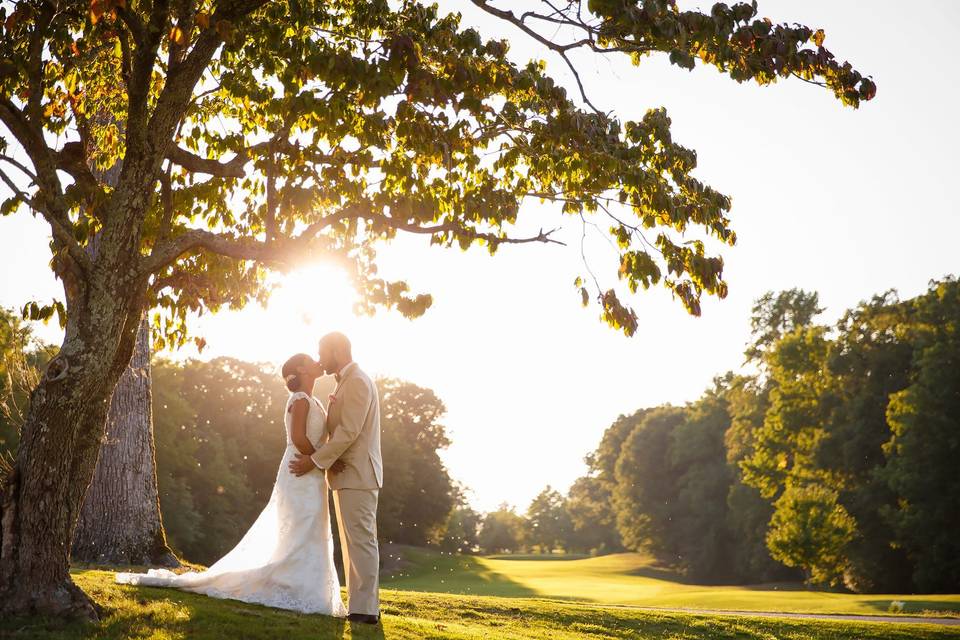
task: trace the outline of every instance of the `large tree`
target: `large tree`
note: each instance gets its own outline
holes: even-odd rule
[[[526,528],[526,523],[523,517],[517,514],[514,509],[505,503],[502,503],[497,510],[485,514],[479,531],[478,542],[481,549],[484,553],[491,554],[507,552],[511,553],[519,551],[524,547],[524,532]]]
[[[118,381],[111,398],[103,441],[92,480],[87,490],[72,541],[71,558],[76,561],[106,565],[145,565],[178,566],[179,562],[168,547],[160,513],[155,462],[153,418],[151,407],[152,383],[151,361],[152,353],[150,330],[147,313],[141,317],[132,357]],[[122,159],[108,168],[98,167],[96,141],[88,140],[89,147],[84,149],[86,161],[94,178],[108,188],[115,188],[122,168]],[[94,117],[117,123],[114,114],[99,112]],[[94,239],[85,248],[94,256],[100,241]]]
[[[121,376],[111,398],[104,438],[93,476],[81,509],[72,543],[72,558],[81,562],[109,565],[143,565],[178,566],[179,562],[168,546],[160,512],[156,469],[153,418],[151,407],[152,385],[150,330],[146,322],[142,321],[138,330],[137,343],[129,365]]]
[[[525,537],[527,543],[530,547],[537,546],[539,553],[551,553],[556,549],[564,545],[572,527],[566,505],[566,498],[548,484],[532,501],[527,510],[525,519],[526,531]]]
[[[684,408],[665,405],[647,412],[623,443],[615,470],[616,484],[613,490],[613,503],[617,521],[617,527],[624,545],[629,549],[646,551],[667,562],[680,564],[674,543],[673,519],[678,515],[676,500],[676,475],[672,469],[670,448],[674,431],[688,419],[687,412]]]
[[[619,534],[616,528],[616,517],[612,507],[610,487],[605,484],[596,476],[586,475],[575,480],[569,489],[566,501],[566,507],[570,520],[570,528],[567,539],[564,543],[565,550],[576,552],[610,552],[622,549]]]
[[[956,533],[960,527],[960,475],[956,471],[956,462],[960,453],[960,295],[960,283],[953,277],[931,284],[929,291],[908,303],[914,319],[910,332],[914,348],[911,382],[905,389],[890,396],[887,413],[891,436],[883,448],[888,460],[883,475],[898,498],[886,514],[897,532],[899,545],[905,550],[914,565],[913,578],[915,587],[926,592],[955,592],[960,586],[960,542]]]
[[[906,592],[916,588],[911,579],[911,566],[906,548],[899,542],[887,515],[899,502],[898,494],[888,483],[882,470],[887,461],[882,448],[890,438],[892,425],[887,416],[889,400],[909,385],[912,374],[914,351],[910,303],[901,303],[893,291],[875,296],[843,314],[835,329],[835,340],[831,347],[829,374],[834,380],[830,391],[838,395],[839,405],[827,425],[828,436],[823,444],[819,464],[843,472],[843,487],[833,487],[839,490],[839,501],[857,522],[857,534],[847,547],[848,565],[844,575],[845,586],[859,592],[892,593]]]
[[[33,395],[14,467],[3,482],[0,605],[6,611],[96,617],[91,601],[69,580],[69,544],[102,441],[111,393],[131,357],[143,311],[152,308],[157,348],[186,341],[188,313],[265,298],[265,266],[289,266],[306,257],[323,257],[350,266],[365,306],[395,307],[410,317],[424,312],[431,299],[376,276],[375,246],[401,233],[420,234],[443,246],[483,245],[493,252],[504,243],[557,241],[549,230],[522,237],[511,234],[525,198],[555,201],[585,230],[588,215],[608,225],[621,261],[618,276],[631,291],[659,283],[671,290],[691,313],[698,313],[701,293],[725,295],[722,259],[706,252],[705,238],[733,244],[728,198],[692,177],[697,155],[673,141],[665,110],[652,109],[638,122],[624,122],[595,108],[582,92],[571,99],[537,61],[520,67],[509,60],[505,40],[484,41],[476,31],[415,1],[343,0],[334,2],[245,0],[93,0],[86,2],[27,0],[2,5],[0,51],[0,120],[7,130],[0,149],[0,177],[13,194],[3,212],[26,206],[50,224],[53,270],[63,283],[63,299],[36,311],[36,316],[62,315],[65,339]],[[849,106],[874,96],[875,84],[823,48],[823,31],[759,19],[754,4],[715,5],[709,14],[680,10],[672,0],[596,0],[538,4],[522,16],[477,0],[477,6],[535,40],[575,71],[570,52],[629,57],[638,64],[646,54],[663,52],[679,67],[692,69],[698,59],[740,80],[766,84],[791,75],[822,85]],[[611,283],[576,281],[585,304],[595,300],[607,322],[631,335],[638,320]],[[123,164],[115,188],[104,185],[89,171],[84,149],[95,149],[97,168]],[[95,256],[85,249],[96,238]]]

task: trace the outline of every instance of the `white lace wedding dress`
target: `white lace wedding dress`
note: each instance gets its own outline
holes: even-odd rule
[[[344,617],[347,613],[341,598],[339,583],[333,560],[333,546],[327,489],[323,473],[316,471],[298,477],[289,472],[288,463],[297,451],[291,440],[291,404],[297,399],[304,398],[311,402],[307,419],[307,438],[317,445],[325,435],[325,412],[318,401],[301,391],[290,395],[285,412],[287,443],[270,500],[250,529],[233,549],[205,571],[177,575],[166,569],[150,570],[147,574],[117,573],[117,583],[150,586],[172,587],[219,598],[226,598],[308,613],[316,613]]]

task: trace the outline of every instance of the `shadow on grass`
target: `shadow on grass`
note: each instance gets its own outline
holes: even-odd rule
[[[501,573],[492,570],[477,558],[472,556],[455,556],[408,552],[411,563],[411,569],[394,575],[382,582],[382,587],[406,591],[443,593],[463,595],[480,595],[510,597],[528,597],[541,595],[535,591]]]
[[[813,587],[800,582],[770,582],[772,583],[749,584],[738,585],[734,584],[729,586],[736,586],[745,590],[755,591],[803,592],[847,594],[852,592],[839,588],[833,588],[825,586]]]
[[[776,582],[749,584],[728,580],[722,580],[696,579],[686,576],[678,570],[667,565],[651,563],[645,566],[638,567],[624,572],[624,575],[636,576],[689,586],[704,587],[732,587],[752,591],[777,591],[788,592],[811,591],[832,591],[824,588],[813,589],[800,582]],[[834,590],[838,593],[845,592],[841,590]]]
[[[649,565],[623,572],[627,575],[635,576],[687,585],[707,586],[699,582],[689,579],[677,571],[668,567],[655,565]]]
[[[485,557],[492,560],[508,560],[539,561],[561,561],[580,560],[594,557],[586,554],[502,554],[486,556]]]

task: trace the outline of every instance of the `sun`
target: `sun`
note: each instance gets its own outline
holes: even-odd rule
[[[277,324],[292,330],[303,329],[331,330],[352,323],[355,319],[352,309],[357,299],[357,295],[344,271],[339,267],[323,264],[300,268],[275,277],[276,287],[267,305],[266,314]]]
[[[238,312],[215,314],[198,319],[197,327],[209,346],[203,357],[227,355],[249,361],[280,363],[293,354],[302,352],[314,354],[320,337],[326,333],[337,330],[349,333],[358,321],[352,310],[358,297],[345,271],[341,267],[325,264],[313,264],[282,274],[278,273],[270,276],[274,289],[265,307],[253,304]]]

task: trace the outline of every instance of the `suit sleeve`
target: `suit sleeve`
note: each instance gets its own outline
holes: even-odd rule
[[[340,422],[337,426],[332,437],[315,451],[311,458],[315,465],[322,469],[327,469],[347,450],[360,435],[372,402],[372,392],[368,385],[361,379],[355,377],[345,381],[341,393],[337,396],[337,401],[340,405]]]

